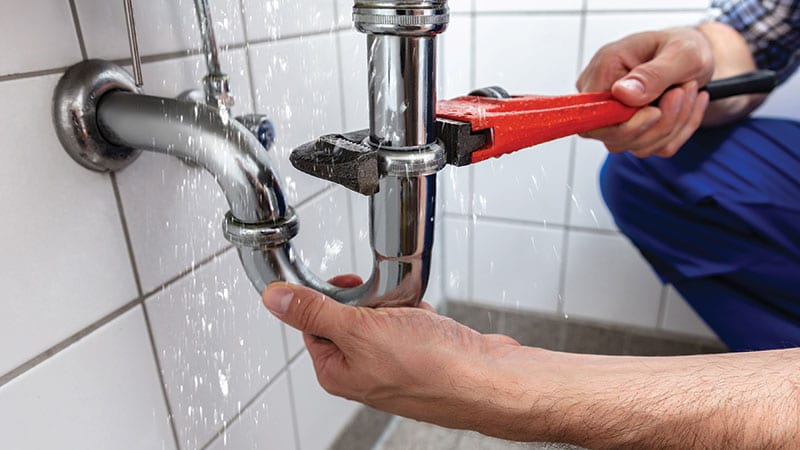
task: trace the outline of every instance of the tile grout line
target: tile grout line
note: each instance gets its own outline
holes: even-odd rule
[[[241,42],[224,46],[221,50],[226,52],[243,49],[247,50],[254,45],[258,45],[325,35],[341,31],[349,30],[349,27],[336,27],[328,30],[315,31],[307,33],[288,34],[277,38],[264,38],[246,42]],[[194,56],[203,55],[202,49],[198,48],[192,48],[168,52],[141,56],[141,60],[143,64],[168,61]],[[7,81],[32,78],[63,73],[71,66],[64,66],[52,68],[0,75],[0,83]],[[121,66],[130,65],[130,57],[120,57],[122,58],[109,59],[108,61]]]
[[[217,432],[203,445],[199,447],[199,450],[205,450],[218,439],[225,434],[230,427],[257,401],[259,397],[265,393],[283,374],[288,373],[288,364],[280,369],[263,387],[259,388],[257,392],[245,403],[241,406],[240,410],[229,419],[225,421]]]
[[[468,181],[469,219],[467,230],[468,234],[467,241],[467,272],[465,275],[467,278],[467,298],[474,298],[475,286],[475,236],[476,228],[475,201],[475,180],[476,176],[474,167],[470,165],[467,170]],[[470,15],[470,88],[474,88],[477,80],[477,14],[475,10],[475,0],[473,0]]]
[[[264,38],[256,40],[226,45],[224,51],[246,49],[254,45],[276,42],[307,37],[312,37],[347,30],[351,27],[335,27],[328,30],[313,31],[308,33],[288,34],[284,36]],[[195,48],[142,56],[142,63],[149,63],[166,61],[203,54],[201,49]],[[63,73],[69,66],[0,75],[0,83],[10,81]],[[497,12],[479,12],[473,11],[469,13],[456,13],[455,15],[471,16],[473,20],[473,35],[474,33],[474,21],[477,16],[510,15],[520,15],[577,14],[581,11],[561,11],[515,12],[511,11]],[[683,13],[702,12],[704,9],[655,9],[651,10],[616,10],[588,11],[589,14],[649,13]],[[109,61],[119,65],[129,64],[131,59],[123,57]],[[474,56],[475,39],[473,37],[471,44],[473,48],[472,52]],[[471,78],[471,84],[475,86],[474,73]]]
[[[167,281],[157,288],[143,295],[132,300],[85,327],[11,370],[0,376],[0,387],[48,360],[95,331],[138,305],[143,305],[146,300],[177,282],[183,278],[209,263],[234,247],[233,245],[227,245],[221,250],[206,258],[177,276]]]
[[[27,72],[16,73],[4,75],[0,75],[0,83],[8,81],[13,81],[40,77],[52,75],[61,74],[67,70],[70,66],[61,67],[49,69],[38,70]]]
[[[295,450],[301,450],[300,433],[299,429],[297,403],[295,397],[294,382],[292,374],[288,367],[297,359],[297,357],[304,352],[301,351],[291,359],[287,359],[286,369],[289,394],[290,406],[292,417],[292,425],[295,442]],[[288,355],[288,344],[285,340],[285,344],[287,349],[287,357]]]
[[[184,270],[174,277],[169,279],[150,291],[146,292],[142,295],[142,300],[143,302],[147,300],[162,291],[165,290],[186,277],[191,274],[210,263],[235,247],[233,244],[227,244],[221,249],[203,259]]]
[[[88,55],[82,30],[75,0],[68,0],[69,5],[73,19],[76,35],[80,50],[83,61],[88,59]]]
[[[27,372],[48,360],[81,340],[100,328],[134,308],[143,302],[141,298],[136,298],[119,307],[88,326],[71,335],[8,372],[0,377],[0,388]]]
[[[559,273],[559,283],[557,303],[557,313],[562,316],[566,315],[566,297],[569,250],[570,239],[572,230],[569,228],[572,216],[572,210],[573,202],[570,201],[574,194],[575,172],[575,167],[577,159],[577,138],[573,136],[570,142],[570,148],[566,195],[564,200],[565,204],[564,219],[565,230],[562,238],[561,261]],[[578,48],[576,64],[576,72],[579,73],[581,69],[585,48],[587,13],[587,6],[588,0],[583,0],[580,16],[580,21],[578,39]]]
[[[129,230],[118,184],[116,173],[112,172],[111,171],[110,176],[113,192],[122,229],[123,235],[133,274],[135,284],[138,296],[142,298],[143,294],[141,279],[139,274]]]
[[[132,269],[136,287],[141,302],[143,315],[146,327],[146,330],[157,372],[159,384],[168,416],[169,424],[176,450],[181,448],[171,403],[168,396],[162,365],[160,360],[147,305],[143,298],[143,290],[128,225],[117,178],[116,173],[112,172],[110,176],[126,245]]]
[[[117,178],[116,173],[112,172],[110,175],[115,199],[117,206],[126,246],[128,253],[136,287],[141,302],[142,310],[152,354],[156,368],[159,385],[163,398],[165,407],[168,415],[168,420],[176,450],[181,448],[176,425],[174,418],[172,405],[169,399],[164,378],[164,374],[158,352],[147,305],[144,299],[142,285],[131,237]]]
[[[620,236],[619,230],[614,230],[599,228],[594,228],[577,225],[569,225],[561,223],[556,223],[540,221],[533,221],[498,217],[488,216],[473,216],[450,212],[444,212],[445,218],[480,223],[499,225],[508,225],[524,227],[536,227],[545,230],[565,230],[605,236]]]
[[[173,408],[168,396],[167,387],[164,378],[164,371],[158,355],[157,347],[151,323],[150,316],[146,302],[142,301],[142,310],[146,326],[148,337],[155,362],[160,388],[164,399],[164,403],[167,411],[169,424],[176,450],[181,449],[181,447],[173,412]]]

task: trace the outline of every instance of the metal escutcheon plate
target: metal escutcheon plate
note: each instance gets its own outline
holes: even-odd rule
[[[113,145],[104,138],[97,123],[96,109],[103,95],[111,91],[124,91],[140,93],[131,75],[115,64],[101,60],[88,60],[70,67],[61,78],[54,92],[53,105],[53,118],[55,130],[62,145],[70,156],[78,163],[89,169],[103,172],[120,170],[128,165],[138,157],[141,151],[135,149]]]

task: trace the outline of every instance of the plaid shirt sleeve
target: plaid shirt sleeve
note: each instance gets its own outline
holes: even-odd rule
[[[800,0],[713,0],[709,12],[709,18],[729,25],[741,33],[752,51],[756,65],[761,69],[775,70],[779,82],[783,82],[800,66]]]

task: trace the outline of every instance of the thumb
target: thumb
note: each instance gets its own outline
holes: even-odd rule
[[[696,78],[702,69],[694,55],[687,55],[686,49],[679,45],[666,45],[652,60],[634,67],[628,74],[614,83],[611,89],[613,97],[630,106],[643,106],[648,105],[659,97],[671,86],[682,84]]]
[[[347,327],[350,307],[345,306],[314,290],[304,287],[281,282],[276,282],[269,285],[262,294],[262,299],[265,306],[271,313],[287,324],[305,333],[333,340],[337,337],[339,332]]]

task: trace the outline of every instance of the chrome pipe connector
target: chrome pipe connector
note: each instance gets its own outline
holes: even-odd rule
[[[392,1],[380,0],[356,0],[353,10],[353,18],[356,28],[362,32],[372,34],[384,34],[398,36],[432,36],[443,32],[449,21],[449,10],[445,0],[396,0]]]

